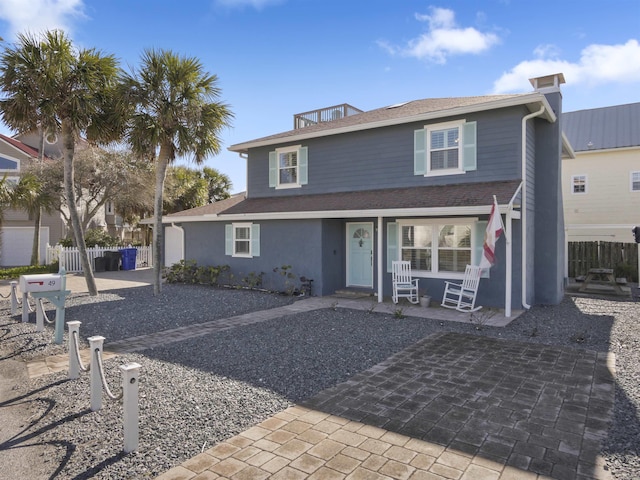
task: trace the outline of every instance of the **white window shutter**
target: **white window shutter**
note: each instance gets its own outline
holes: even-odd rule
[[[474,230],[472,237],[473,238],[472,253],[474,259],[473,264],[477,266],[479,265],[483,255],[484,245],[484,239],[488,221],[479,221],[475,223]],[[483,269],[481,276],[481,278],[490,278],[490,269]]]
[[[277,187],[277,176],[278,172],[277,157],[277,151],[269,152],[269,187]]]
[[[477,122],[469,122],[462,125],[463,153],[462,151],[463,157],[462,162],[464,171],[471,171],[477,169],[477,141],[476,128]]]
[[[225,255],[229,255],[229,256],[233,255],[233,226],[232,224],[229,224],[225,225]]]
[[[427,157],[426,140],[426,133],[425,129],[414,130],[414,175],[424,175],[426,172]]]
[[[299,150],[298,157],[299,181],[300,185],[306,185],[308,182],[308,147],[302,147]]]
[[[260,256],[260,224],[251,224],[251,255],[254,257]]]
[[[392,272],[392,262],[399,260],[398,253],[398,223],[387,223],[387,271],[388,273]]]

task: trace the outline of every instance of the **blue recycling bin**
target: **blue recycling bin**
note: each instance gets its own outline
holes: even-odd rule
[[[136,262],[137,248],[124,248],[119,250],[121,254],[122,260],[122,270],[135,270],[136,266]]]

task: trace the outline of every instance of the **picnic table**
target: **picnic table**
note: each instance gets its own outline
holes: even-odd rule
[[[596,286],[602,286],[611,287],[616,294],[621,295],[625,295],[620,285],[616,281],[613,269],[601,268],[593,268],[589,270],[584,281],[580,287],[578,292],[586,292],[589,287]]]

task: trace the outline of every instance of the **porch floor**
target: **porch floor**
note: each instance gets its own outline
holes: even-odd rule
[[[402,298],[397,305],[392,303],[390,299],[386,299],[382,303],[378,303],[376,296],[349,295],[341,291],[329,297],[324,297],[335,299],[333,305],[339,307],[378,312],[387,312],[395,315],[397,311],[402,310],[402,315],[407,316],[465,323],[469,323],[472,315],[486,326],[504,327],[523,313],[525,310],[512,310],[510,317],[505,317],[504,310],[491,310],[496,313],[492,316],[486,313],[487,309],[483,309],[473,314],[459,312],[455,310],[441,307],[437,300],[432,299],[430,307],[423,307],[419,305],[414,305]]]

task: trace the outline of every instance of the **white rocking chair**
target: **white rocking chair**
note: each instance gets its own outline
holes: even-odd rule
[[[482,270],[479,266],[475,266],[467,265],[465,271],[463,282],[461,284],[447,281],[445,283],[445,289],[441,306],[443,307],[455,309],[461,312],[474,312],[480,310],[483,306],[475,307],[476,297]]]
[[[394,304],[397,304],[400,297],[408,299],[412,304],[416,304],[419,302],[418,297],[418,279],[411,279],[411,265],[409,261],[392,261],[392,272],[393,290],[392,299]]]

